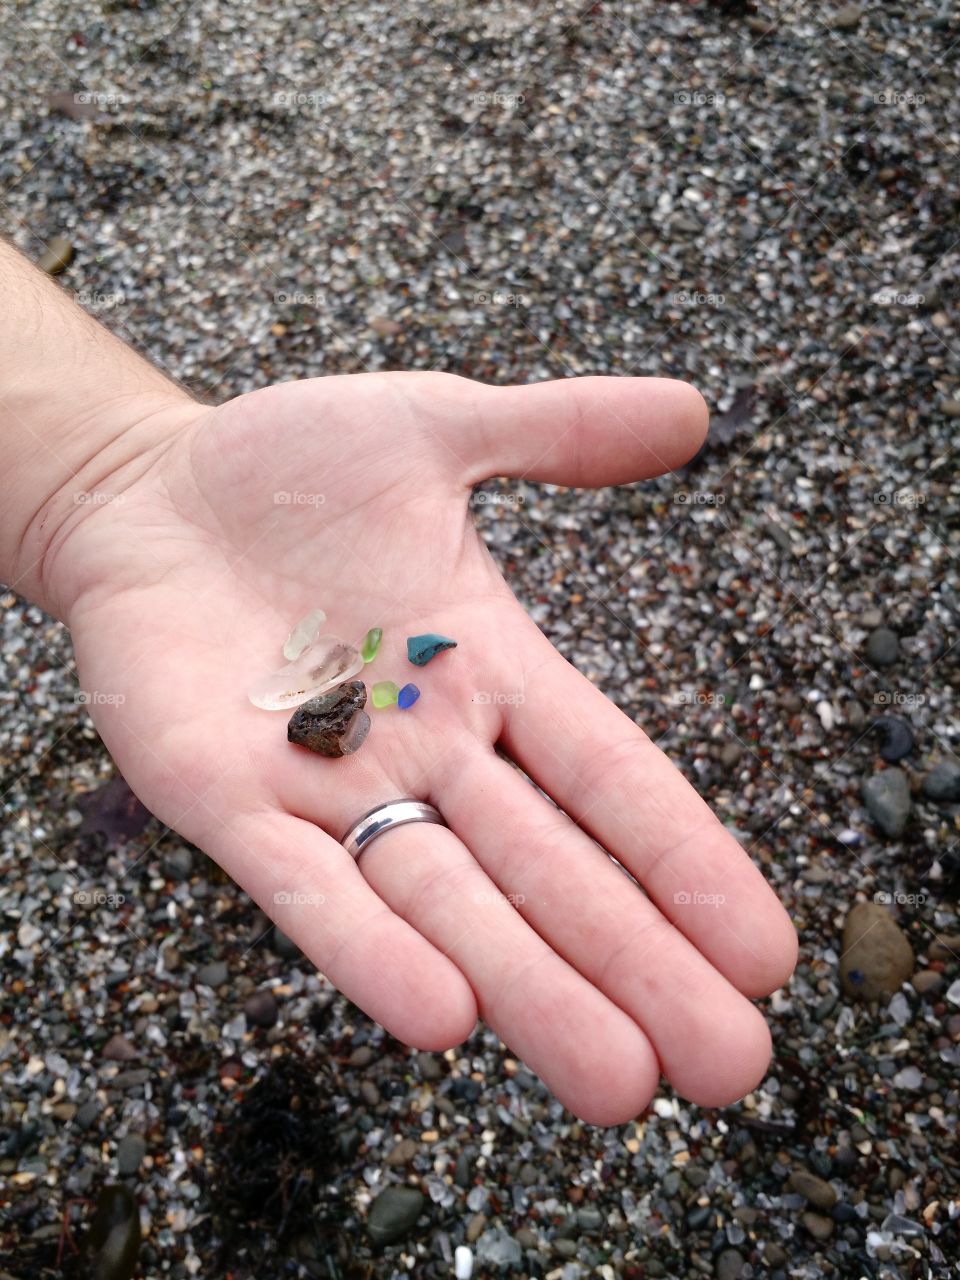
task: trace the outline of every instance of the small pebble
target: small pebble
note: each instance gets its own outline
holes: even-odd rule
[[[252,1025],[267,1028],[274,1026],[277,1020],[279,1011],[276,999],[272,992],[268,988],[252,993],[244,1002],[243,1011],[248,1023]]]
[[[861,792],[865,805],[876,825],[882,833],[893,840],[903,835],[911,809],[910,789],[906,774],[900,768],[890,768],[874,774],[862,781]]]
[[[136,1173],[146,1153],[147,1146],[144,1137],[139,1134],[127,1134],[119,1141],[117,1151],[118,1170],[121,1176],[128,1176]]]
[[[36,263],[39,269],[51,275],[59,274],[70,264],[74,255],[74,248],[71,242],[63,236],[55,236],[48,241],[43,253]]]
[[[892,665],[897,659],[899,655],[899,638],[895,632],[886,627],[877,627],[868,638],[866,649],[866,656],[871,665],[878,667],[886,667]]]
[[[923,779],[921,787],[924,796],[937,803],[960,803],[960,765],[952,761],[941,761]]]

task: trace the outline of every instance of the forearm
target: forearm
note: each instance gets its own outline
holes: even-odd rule
[[[0,240],[0,468],[6,480],[4,501],[0,506],[0,579],[53,613],[59,612],[58,592],[51,570],[58,546],[91,505],[115,500],[111,487],[126,482],[153,459],[196,406],[193,399],[92,318],[60,287]]]

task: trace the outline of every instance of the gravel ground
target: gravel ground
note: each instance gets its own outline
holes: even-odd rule
[[[478,1277],[945,1277],[960,1251],[956,1079],[960,1056],[957,687],[958,172],[957,13],[949,4],[736,3],[356,4],[322,16],[309,3],[130,0],[87,7],[2,0],[0,167],[4,229],[35,259],[59,235],[75,250],[61,281],[106,322],[203,395],[219,399],[281,378],[365,369],[440,368],[500,382],[593,372],[689,375],[715,409],[711,442],[679,477],[587,495],[550,486],[489,484],[476,501],[477,520],[519,594],[556,645],[654,736],[716,806],[786,901],[802,937],[801,964],[789,988],[765,1004],[777,1052],[766,1080],[739,1106],[711,1113],[663,1096],[637,1122],[606,1131],[575,1123],[487,1030],[444,1056],[407,1051],[336,994],[206,858],[148,820],[123,791],[80,703],[65,631],[10,594],[2,598],[3,1012],[0,1018],[0,1277],[88,1276],[73,1249],[99,1237],[109,1212],[135,1232],[134,1191],[143,1235],[139,1265],[118,1256],[99,1276],[451,1276],[453,1249],[469,1241]],[[842,939],[847,913],[860,902],[873,943]]]

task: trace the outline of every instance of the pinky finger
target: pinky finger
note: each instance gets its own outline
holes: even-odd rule
[[[443,1050],[461,1043],[473,1032],[478,1014],[473,991],[458,967],[401,917],[395,914],[369,886],[348,851],[310,822],[285,814],[266,812],[247,816],[222,831],[220,838],[207,841],[208,851],[346,997],[406,1045],[427,1050]]]

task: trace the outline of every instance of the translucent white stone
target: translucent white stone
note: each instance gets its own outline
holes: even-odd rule
[[[359,651],[331,634],[319,638],[295,661],[255,683],[247,694],[253,705],[266,710],[281,710],[292,709],[355,676],[363,669],[364,663]]]
[[[326,620],[326,613],[320,609],[314,609],[305,615],[292,630],[283,647],[283,655],[288,661],[292,662],[299,658],[304,651],[318,639],[322,625]]]

